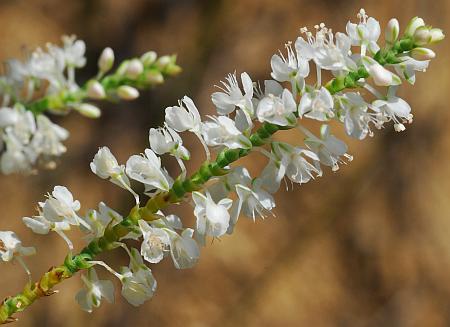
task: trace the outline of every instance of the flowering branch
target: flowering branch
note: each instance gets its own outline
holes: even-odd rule
[[[176,56],[163,56],[158,58],[156,52],[150,51],[140,57],[123,61],[113,73],[109,73],[114,63],[114,51],[108,47],[104,49],[98,61],[98,74],[79,87],[75,80],[75,71],[85,65],[85,43],[72,37],[64,36],[62,47],[51,44],[47,44],[47,52],[38,47],[29,57],[27,61],[10,60],[7,64],[7,74],[0,77],[0,96],[4,100],[0,112],[0,171],[5,174],[17,172],[28,173],[35,171],[34,166],[38,164],[50,168],[56,167],[54,159],[67,151],[62,143],[69,135],[68,131],[50,121],[44,113],[64,115],[74,110],[90,118],[98,118],[101,113],[100,109],[89,102],[99,100],[112,101],[137,99],[139,91],[163,83],[165,78],[176,75],[182,70],[176,63]]]
[[[255,220],[258,216],[264,218],[275,206],[273,195],[279,189],[281,181],[286,177],[293,183],[302,184],[322,175],[322,166],[329,166],[334,171],[353,157],[347,153],[347,145],[332,134],[328,124],[322,124],[318,137],[301,123],[307,118],[321,122],[337,121],[344,124],[347,135],[361,140],[392,120],[395,131],[402,131],[412,120],[411,107],[395,94],[403,79],[412,84],[415,80],[415,72],[424,70],[435,53],[423,47],[444,39],[442,31],[428,26],[419,18],[413,18],[400,39],[397,19],[392,19],[387,26],[384,49],[377,44],[380,33],[380,24],[361,9],[358,24],[347,23],[347,33],[334,33],[323,24],[316,26],[315,36],[305,28],[300,29],[305,36],[297,39],[294,50],[291,43],[287,43],[287,56],[275,54],[271,59],[272,79],[264,82],[264,90],[245,73],[241,74],[242,89],[235,75],[229,75],[220,90],[211,96],[219,114],[203,123],[193,101],[185,96],[177,106],[166,108],[164,128],[150,129],[149,137],[150,147],[143,155],[132,155],[125,165],[120,165],[107,147],[99,149],[91,164],[91,170],[102,179],[106,179],[128,191],[136,198],[136,204],[125,218],[100,201],[98,210],[90,210],[83,218],[78,215],[80,204],[64,186],[57,186],[44,202],[39,203],[39,216],[23,218],[24,223],[36,233],[47,234],[51,231],[58,233],[67,243],[70,251],[63,264],[50,270],[35,283],[28,283],[22,292],[5,300],[0,307],[0,322],[11,321],[14,314],[24,310],[40,297],[52,294],[53,287],[81,270],[88,270],[82,277],[84,287],[76,296],[77,302],[88,312],[99,306],[103,297],[111,303],[115,298],[112,281],[99,279],[93,266],[101,266],[118,278],[122,286],[121,293],[132,305],[140,305],[152,297],[157,285],[150,268],[144,262],[155,264],[170,255],[176,268],[183,269],[193,267],[199,259],[199,245],[205,245],[206,237],[220,237],[232,233],[241,214]],[[183,161],[191,158],[179,134],[187,131],[194,133],[205,147],[206,161],[189,178]],[[0,235],[0,252],[3,261],[19,260],[35,251],[23,247],[15,234],[10,231]],[[252,178],[245,167],[233,165],[237,160],[257,150],[268,158],[268,163],[258,178]],[[131,264],[117,271],[95,258],[99,253],[119,248],[125,249]],[[163,212],[172,205],[185,202],[192,205],[197,219],[195,228],[184,228],[180,218]],[[78,226],[86,235],[87,246],[77,255],[72,255],[73,245],[65,234],[72,226]],[[304,135],[304,147],[276,141],[272,137],[276,132],[294,128]],[[181,173],[174,181],[161,165],[160,156],[166,154],[174,157],[180,165]],[[141,207],[141,197],[133,191],[130,179],[142,183],[149,198]],[[141,252],[122,243],[126,239],[141,239]],[[309,75],[311,61],[316,65],[315,84],[307,84],[305,79]],[[322,70],[330,70],[335,77],[322,87]],[[214,161],[210,161],[210,149],[219,151]],[[353,46],[359,46],[360,53],[351,53]],[[237,195],[234,203],[228,196],[233,192]],[[376,100],[368,101],[363,97],[368,94]]]

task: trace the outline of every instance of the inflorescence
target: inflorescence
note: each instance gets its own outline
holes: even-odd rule
[[[40,297],[51,294],[54,286],[81,270],[88,270],[82,277],[84,287],[75,297],[83,309],[89,312],[100,305],[102,297],[111,302],[115,299],[112,281],[98,279],[94,266],[102,266],[120,280],[122,296],[136,306],[151,298],[156,290],[156,281],[148,265],[157,263],[169,256],[177,269],[191,268],[199,261],[200,250],[208,237],[217,238],[233,232],[240,214],[254,220],[268,216],[275,207],[274,196],[284,178],[296,184],[303,184],[322,175],[325,166],[335,171],[352,159],[345,142],[333,135],[329,122],[343,123],[347,136],[362,140],[392,121],[394,130],[400,133],[413,118],[409,104],[395,94],[403,82],[414,84],[416,71],[424,71],[435,54],[428,46],[445,38],[441,30],[427,26],[421,18],[413,18],[401,36],[398,21],[392,18],[386,27],[384,44],[380,44],[381,29],[378,21],[360,10],[358,23],[347,23],[346,33],[334,33],[322,23],[314,27],[313,32],[303,27],[297,41],[286,44],[286,52],[273,55],[271,62],[271,79],[256,84],[247,73],[229,75],[211,98],[219,114],[203,121],[192,99],[186,96],[175,106],[166,108],[164,127],[149,129],[149,146],[142,155],[132,155],[123,166],[106,147],[100,148],[91,164],[91,170],[100,178],[108,180],[131,193],[137,202],[126,218],[100,201],[97,209],[90,210],[83,216],[79,214],[80,204],[66,187],[56,186],[44,202],[39,203],[39,215],[23,218],[24,224],[39,234],[58,233],[67,243],[70,251],[62,265],[52,268],[35,283],[29,282],[21,293],[5,300],[0,308],[0,322],[10,321],[14,313],[23,310]],[[23,262],[22,257],[34,253],[33,248],[25,248],[13,232],[0,232],[0,252],[2,260]],[[183,144],[180,133],[190,132],[197,136],[205,150],[206,161],[189,177],[183,162],[190,159],[190,152]],[[95,260],[96,254],[121,247],[130,257],[130,266],[115,270],[104,262]],[[252,177],[246,167],[232,164],[255,151],[267,157],[268,163],[258,177]],[[197,221],[194,227],[184,227],[179,217],[164,212],[170,205],[184,202],[192,206]],[[65,232],[76,226],[85,234],[86,246],[79,254],[73,256],[73,245]],[[294,128],[303,136],[303,144],[290,144],[271,139],[274,133]],[[178,177],[174,178],[161,164],[162,155],[173,156],[180,166]],[[131,180],[145,185],[146,202],[132,189]],[[306,118],[321,123],[318,135],[302,123]],[[126,239],[141,240],[140,251],[125,244]],[[322,74],[331,71],[332,79],[324,84]],[[100,82],[108,90],[108,83]],[[214,160],[210,154],[217,153]]]
[[[151,51],[140,57],[123,61],[113,73],[110,72],[114,64],[114,51],[110,48],[105,48],[98,59],[98,74],[80,86],[75,79],[75,72],[86,65],[85,51],[86,47],[84,42],[72,36],[63,36],[61,46],[48,43],[45,50],[39,48],[32,52],[25,61],[11,60],[5,63],[6,72],[0,79],[0,97],[2,101],[0,112],[0,170],[3,174],[18,173],[30,174],[36,171],[36,167],[55,168],[55,159],[66,152],[66,147],[61,143],[69,137],[69,132],[49,119],[44,113],[59,115],[65,115],[74,110],[89,118],[99,118],[101,110],[90,102],[102,100],[112,101],[137,99],[139,91],[163,83],[166,77],[178,74],[182,70],[175,64],[176,56],[163,56],[158,58],[155,52]]]

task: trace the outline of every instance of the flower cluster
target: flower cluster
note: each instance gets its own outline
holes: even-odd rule
[[[166,108],[164,126],[149,131],[149,147],[140,155],[131,155],[125,164],[120,164],[108,148],[101,147],[91,163],[91,170],[97,175],[130,192],[137,202],[126,218],[100,202],[98,210],[89,210],[85,217],[79,215],[80,204],[65,187],[57,186],[45,202],[39,203],[39,215],[22,219],[35,233],[46,234],[53,230],[64,238],[72,251],[72,244],[64,232],[77,225],[86,235],[87,246],[76,256],[69,254],[64,265],[46,274],[60,274],[58,282],[82,269],[89,269],[83,280],[85,288],[75,296],[83,309],[90,311],[99,306],[102,298],[113,301],[112,282],[99,280],[93,266],[102,266],[118,278],[122,286],[122,294],[132,305],[139,305],[151,298],[156,288],[156,283],[148,264],[155,264],[170,256],[176,269],[190,268],[199,261],[199,247],[205,245],[208,238],[219,238],[234,231],[239,217],[243,215],[253,220],[267,217],[275,206],[274,194],[278,191],[283,178],[301,185],[322,175],[325,166],[336,172],[342,164],[352,160],[345,142],[332,134],[330,122],[342,123],[347,136],[361,140],[392,121],[395,131],[402,131],[412,120],[411,107],[395,94],[403,81],[414,83],[416,71],[424,71],[434,53],[425,47],[444,38],[442,31],[425,25],[420,18],[413,18],[402,37],[399,33],[398,21],[394,19],[388,22],[384,44],[380,44],[381,29],[378,22],[361,10],[358,23],[348,23],[346,33],[335,33],[323,24],[314,27],[314,33],[303,27],[297,41],[286,45],[286,53],[275,54],[271,59],[272,79],[256,84],[246,72],[240,75],[230,74],[211,98],[217,110],[218,116],[210,116],[204,122],[192,99],[186,96],[175,106]],[[206,162],[188,178],[184,161],[190,160],[190,153],[183,144],[180,133],[192,132],[204,147]],[[121,247],[128,253],[131,264],[116,271],[105,263],[94,259],[99,252]],[[232,163],[253,152],[258,152],[267,158],[267,164],[258,177],[252,177],[246,168]],[[170,204],[184,202],[192,207],[197,222],[190,228],[184,228],[180,218],[165,211]],[[274,140],[272,136],[275,132],[295,128],[303,137],[303,144],[291,144]],[[173,176],[162,166],[161,159],[163,155],[173,156],[181,168],[178,177]],[[133,190],[133,182],[142,184],[149,199],[143,205],[142,196]],[[307,119],[319,122],[319,133],[314,133],[302,122]],[[141,240],[140,250],[128,247],[123,241],[130,238]],[[329,71],[334,78],[326,83],[322,83],[323,71]],[[14,310],[0,308],[0,314],[10,317]],[[211,152],[217,152],[216,160],[212,160]],[[48,280],[47,275],[38,285]],[[311,71],[316,73],[310,78]]]
[[[5,174],[18,172],[27,173],[33,172],[36,165],[51,168],[55,167],[55,159],[66,152],[66,147],[61,143],[69,137],[68,131],[51,121],[43,112],[64,115],[74,110],[90,118],[98,118],[101,113],[99,108],[90,102],[100,100],[133,100],[139,96],[139,89],[145,89],[163,82],[165,77],[177,74],[181,70],[175,63],[175,56],[165,56],[158,58],[155,52],[148,52],[141,57],[123,61],[114,73],[106,74],[112,69],[114,62],[114,52],[109,48],[104,49],[98,60],[98,74],[83,85],[78,85],[75,79],[75,72],[86,65],[85,51],[86,47],[84,42],[73,37],[63,36],[61,46],[48,44],[45,50],[38,48],[30,54],[26,61],[11,60],[6,63],[6,74],[0,77],[0,96],[2,100],[0,111],[0,171]]]

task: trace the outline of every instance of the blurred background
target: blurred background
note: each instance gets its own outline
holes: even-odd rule
[[[347,140],[355,160],[335,174],[328,170],[323,178],[288,192],[277,193],[277,217],[255,222],[241,218],[235,233],[203,248],[200,263],[192,270],[176,271],[170,259],[152,268],[158,283],[158,290],[153,300],[138,308],[131,307],[117,292],[116,305],[105,303],[91,315],[80,310],[73,297],[81,285],[79,277],[68,280],[59,287],[60,294],[39,301],[19,317],[18,326],[407,326],[450,326],[450,139],[448,98],[450,83],[449,44],[446,40],[434,49],[438,55],[426,74],[419,74],[415,88],[405,85],[400,94],[413,106],[415,121],[404,133],[396,133],[387,129],[362,142]],[[83,210],[95,207],[101,199],[125,215],[134,200],[124,191],[92,174],[88,165],[99,146],[109,146],[122,163],[132,154],[141,153],[148,143],[148,128],[161,124],[164,109],[186,94],[194,98],[203,114],[213,113],[210,95],[226,73],[248,71],[255,81],[269,78],[269,58],[289,40],[295,40],[299,28],[324,22],[335,31],[344,31],[346,22],[363,7],[384,26],[391,17],[397,17],[403,29],[410,18],[419,14],[428,23],[450,32],[450,2],[446,0],[422,1],[283,0],[71,0],[1,0],[0,5],[0,59],[23,56],[26,51],[49,41],[58,42],[62,34],[75,34],[87,43],[88,66],[78,75],[82,81],[95,74],[97,57],[105,46],[111,46],[120,60],[152,49],[161,54],[177,53],[184,73],[150,92],[144,92],[138,101],[122,104],[102,104],[103,117],[95,122],[74,113],[56,121],[72,132],[67,144],[68,150],[55,171],[42,171],[36,176],[0,176],[1,230],[15,230],[26,244],[36,245],[39,255],[27,260],[36,278],[52,265],[61,263],[66,253],[66,246],[59,237],[34,235],[21,224],[21,217],[34,214],[37,202],[56,185],[66,185],[81,202]],[[26,280],[19,267],[1,265],[0,296],[15,294]],[[187,138],[187,143],[192,153],[191,169],[198,166],[204,155],[196,141]],[[127,265],[127,257],[120,250],[104,257],[118,265]],[[190,211],[180,207],[173,210],[189,223],[193,222]],[[263,168],[264,162],[250,159],[245,162],[254,171]],[[299,135],[286,133],[279,137],[293,142]],[[177,168],[169,160],[169,168]]]

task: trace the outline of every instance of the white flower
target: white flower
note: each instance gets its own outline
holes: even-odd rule
[[[278,96],[270,94],[270,95],[265,97],[258,103],[257,110],[257,117],[260,122],[267,122],[282,126],[290,126],[295,125],[296,121],[295,112],[297,109],[297,105],[292,94],[288,89],[284,89],[282,95]]]
[[[359,93],[349,92],[340,97],[337,98],[341,108],[344,110],[342,117],[344,123],[345,129],[348,135],[361,140],[365,138],[368,134],[372,134],[369,124],[372,121],[378,128],[382,122],[378,121],[376,116],[368,112],[368,105]]]
[[[241,213],[255,221],[257,215],[264,219],[267,213],[271,211],[275,206],[274,198],[266,191],[261,188],[262,181],[259,178],[245,185],[246,184],[237,184],[235,187],[238,198],[237,206],[236,203],[233,208],[229,226],[227,230],[228,235],[232,233]]]
[[[198,110],[193,102],[189,97],[185,96],[178,106],[170,107],[166,108],[165,113],[165,120],[168,126],[172,128],[178,132],[190,131],[194,133],[199,133],[201,126],[201,121],[200,116]]]
[[[297,92],[301,92],[303,90],[305,82],[304,79],[310,74],[309,65],[308,61],[302,58],[297,59],[296,55],[293,50],[291,43],[286,44],[287,54],[287,58],[284,57],[282,53],[273,55],[271,59],[271,65],[272,71],[271,75],[274,80],[281,82],[285,82],[289,81],[292,85],[292,90],[296,90]]]
[[[145,156],[134,155],[129,158],[126,164],[126,172],[129,177],[144,184],[146,187],[146,191],[150,191],[156,189],[164,191],[169,191],[172,181],[168,175],[161,167],[161,160],[151,149],[145,149]]]
[[[310,163],[307,159],[317,162],[319,159],[317,155],[313,152],[299,147],[294,147],[285,143],[278,142],[273,144],[273,152],[280,162],[280,171],[289,178],[292,182],[300,184],[306,183],[313,179],[314,179],[314,173],[317,177],[322,175],[321,170]],[[280,178],[281,174],[280,172],[277,177]]]
[[[300,101],[299,108],[299,115],[314,119],[321,121],[326,121],[334,117],[335,115],[333,110],[334,104],[333,98],[330,93],[326,88],[322,87],[318,90],[314,89],[314,90],[304,93]]]
[[[328,29],[323,23],[315,26],[317,31],[315,36],[305,28],[300,29],[306,36],[306,40],[301,37],[298,38],[295,45],[298,57],[307,60],[314,60],[315,64],[321,69],[336,71],[356,70],[356,65],[350,57],[351,40],[343,33],[338,33],[334,36],[331,29]]]
[[[33,218],[27,217],[23,217],[22,219],[24,224],[29,228],[35,233],[44,235],[49,233],[52,228],[52,223],[44,217],[41,215],[37,216],[33,216]],[[67,227],[63,229],[66,230],[70,228],[67,223],[66,225]]]
[[[84,41],[80,40],[76,40],[76,36],[72,35],[73,36],[62,36],[63,44],[62,55],[67,66],[80,68],[84,66],[86,62],[85,53],[86,47]]]
[[[227,78],[226,77],[227,82],[221,82],[223,86],[222,91],[224,92],[217,92],[213,93],[211,97],[214,104],[217,108],[219,115],[227,115],[231,113],[238,107],[244,110],[251,115],[253,114],[253,107],[252,103],[253,93],[253,83],[249,75],[245,72],[241,74],[241,79],[244,91],[244,95],[242,92],[237,81],[236,74],[229,74]]]
[[[87,273],[87,276],[83,275],[81,277],[83,281],[85,287],[76,294],[76,300],[83,310],[88,312],[92,312],[94,308],[100,307],[101,302],[101,298],[104,297],[108,302],[113,303],[114,301],[114,287],[112,282],[108,280],[99,280],[96,272],[94,268],[90,268]]]
[[[179,234],[172,230],[166,230],[170,238],[170,251],[172,259],[174,264],[177,269],[183,269],[192,268],[198,261],[200,255],[199,248],[196,241],[192,238],[194,233],[194,229],[187,228]]]
[[[142,220],[139,220],[139,226],[141,230],[142,234],[144,238],[141,245],[141,254],[145,260],[151,263],[157,263],[161,261],[169,250],[170,244],[170,240],[169,236],[166,231],[160,228],[152,227],[146,222]]]
[[[246,149],[251,148],[252,145],[249,139],[245,136],[242,133],[236,126],[233,120],[225,116],[220,116],[216,117],[209,117],[212,119],[202,124],[202,135],[207,145],[212,146],[225,146],[231,149],[237,149],[242,148]]]
[[[198,192],[193,192],[192,195],[195,205],[194,213],[197,219],[196,226],[196,240],[203,246],[205,243],[206,236],[219,237],[225,234],[228,228],[230,220],[230,215],[228,211],[232,204],[232,200],[226,198],[221,200],[217,203],[214,202],[209,194],[205,195]]]
[[[78,200],[74,200],[72,194],[66,187],[62,186],[55,186],[53,190],[51,195],[49,195],[47,200],[43,203],[42,208],[43,215],[48,221],[54,222],[67,221],[69,224],[78,226],[79,224],[84,222],[76,213],[80,208],[80,203]]]
[[[364,9],[361,9],[357,16],[360,20],[360,24],[356,24],[349,22],[347,23],[346,30],[351,40],[353,46],[360,46],[368,48],[370,52],[374,54],[379,51],[379,46],[377,45],[377,41],[380,35],[381,31],[380,25],[378,21],[372,17],[368,17]]]
[[[387,100],[375,100],[372,104],[372,109],[380,113],[385,117],[394,122],[394,128],[398,131],[403,131],[405,128],[403,123],[412,121],[413,116],[411,113],[411,108],[407,102],[400,98],[395,96],[388,96]]]
[[[90,167],[93,173],[103,179],[107,179],[111,178],[113,179],[120,175],[122,175],[124,170],[124,166],[118,164],[117,160],[108,147],[101,147],[98,151],[94,157],[92,162],[90,163]]]
[[[5,262],[11,261],[15,258],[22,256],[27,256],[34,255],[36,251],[34,247],[22,247],[22,243],[18,237],[14,232],[8,231],[0,231],[0,259]]]
[[[180,158],[184,160],[190,160],[190,154],[188,150],[183,146],[181,138],[177,132],[170,127],[166,126],[166,127],[157,129],[151,128],[149,132],[149,141],[151,149],[158,155],[162,155],[166,153],[169,153],[175,157]]]
[[[129,267],[122,267],[121,272],[121,279],[122,287],[121,294],[128,302],[134,306],[138,306],[153,297],[154,292],[156,291],[157,283],[150,269],[144,264],[143,260],[138,251],[132,247],[131,252],[130,263]]]
[[[102,237],[107,227],[112,227],[120,223],[124,219],[121,215],[112,209],[107,206],[104,202],[100,202],[98,211],[94,210],[90,210],[84,219],[90,227],[90,230],[87,230],[88,234],[86,237],[86,241],[89,242],[96,238]]]
[[[363,56],[361,59],[367,71],[373,79],[375,84],[378,86],[386,86],[397,85],[401,84],[401,79],[396,75],[385,68],[372,58],[371,57]]]
[[[51,156],[58,156],[66,152],[66,147],[60,142],[67,139],[70,133],[65,129],[56,124],[52,123],[46,116],[42,115],[38,115],[36,118],[37,125],[37,129],[32,140],[31,145],[35,152]]]
[[[348,148],[346,144],[342,141],[338,139],[333,135],[330,134],[330,129],[328,125],[322,125],[320,132],[320,138],[315,137],[311,132],[305,140],[305,143],[310,149],[316,153],[321,163],[332,168],[333,171],[337,171],[339,168],[339,163],[345,163],[341,158],[343,155],[349,162],[354,158],[346,153]]]
[[[31,171],[31,167],[34,163],[37,155],[30,149],[26,147],[22,143],[11,130],[7,130],[5,135],[3,137],[6,147],[6,151],[2,152],[0,163],[1,170],[3,174],[9,174],[19,172],[28,173]]]
[[[402,61],[400,63],[393,65],[397,73],[409,83],[413,85],[416,79],[415,71],[425,72],[428,67],[430,60],[417,60],[413,58],[408,56],[401,57]]]

